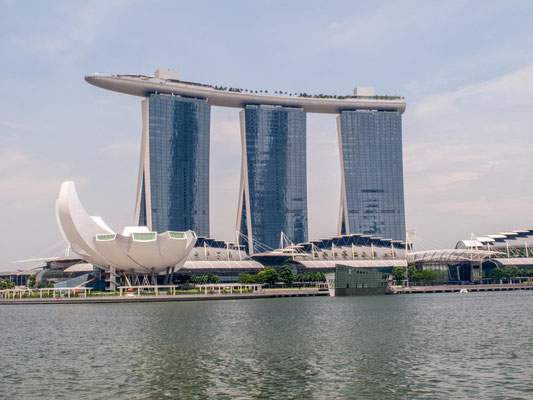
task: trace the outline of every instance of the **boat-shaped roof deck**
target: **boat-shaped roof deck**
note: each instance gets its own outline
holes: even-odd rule
[[[85,76],[85,80],[92,85],[109,90],[136,96],[146,97],[153,93],[167,94],[204,99],[211,105],[216,106],[242,108],[248,105],[264,105],[281,106],[302,108],[304,112],[315,113],[329,113],[336,114],[346,110],[368,110],[395,111],[402,115],[406,107],[405,99],[398,96],[333,96],[298,94],[277,94],[261,93],[233,88],[226,88],[174,79],[166,79],[154,76],[138,74],[130,74],[116,75],[100,73],[96,73]]]

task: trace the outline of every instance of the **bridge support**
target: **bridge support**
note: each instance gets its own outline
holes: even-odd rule
[[[114,292],[115,290],[116,292],[117,283],[116,278],[117,280],[116,268],[112,266],[110,266],[109,279],[109,290]]]
[[[153,285],[157,285],[157,280],[155,272],[155,268],[153,266],[150,273],[151,277],[151,284]]]
[[[169,281],[171,281],[168,283],[173,284],[173,281],[176,270],[176,266],[174,266],[171,268],[171,272]]]
[[[163,282],[163,285],[167,285],[168,284],[170,271],[170,267],[167,267],[166,270]]]

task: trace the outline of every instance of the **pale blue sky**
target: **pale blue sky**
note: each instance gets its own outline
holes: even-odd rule
[[[404,116],[404,158],[407,225],[422,239],[447,247],[472,233],[481,234],[533,226],[533,175],[531,139],[533,122],[533,4],[529,1],[375,1],[371,2],[337,1],[187,1],[0,1],[0,215],[3,233],[0,248],[0,270],[18,268],[11,261],[36,256],[61,239],[55,220],[55,200],[62,180],[75,179],[81,197],[91,214],[101,216],[117,230],[132,222],[141,131],[140,99],[91,87],[82,79],[85,73],[101,71],[116,73],[138,72],[151,74],[158,67],[180,70],[183,79],[229,86],[296,92],[347,94],[356,86],[374,85],[378,94],[400,94],[406,97],[407,110]],[[336,234],[340,185],[338,149],[334,116],[308,115],[308,180],[311,238]],[[212,108],[211,215],[212,236],[223,239],[233,238],[240,163],[238,110]]]

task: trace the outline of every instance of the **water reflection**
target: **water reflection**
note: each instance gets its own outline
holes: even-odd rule
[[[391,399],[398,398],[503,397],[527,398],[532,395],[533,324],[528,316],[533,304],[533,293],[527,292],[458,295],[447,294],[345,298],[314,298],[115,305],[0,306],[0,316],[3,321],[2,340],[4,347],[0,377],[0,394],[4,398],[69,398],[75,396],[90,398],[367,398]]]

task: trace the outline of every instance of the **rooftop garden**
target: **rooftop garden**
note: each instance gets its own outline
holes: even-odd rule
[[[274,91],[262,90],[252,90],[239,88],[205,84],[174,79],[163,79],[166,81],[188,85],[192,85],[210,88],[221,91],[256,94],[260,94],[276,96],[281,96],[305,98],[328,99],[346,100],[347,99],[361,99],[386,100],[403,100],[404,96],[392,95],[357,96],[351,95],[341,95],[319,94],[311,94],[304,92],[299,93],[297,92],[290,92],[279,90]],[[124,75],[115,75],[119,77],[149,79],[154,79],[154,77],[145,76],[145,75],[128,74]]]
[[[262,94],[293,97],[308,98],[331,99],[338,99],[340,100],[349,99],[368,98],[380,100],[393,100],[404,99],[404,97],[400,96],[377,95],[373,96],[365,96],[343,95],[316,94],[300,93],[293,93],[279,90],[279,91],[270,92],[267,90],[252,90],[230,87],[224,87],[214,85],[216,86],[212,86],[213,89],[223,91],[243,93]]]

